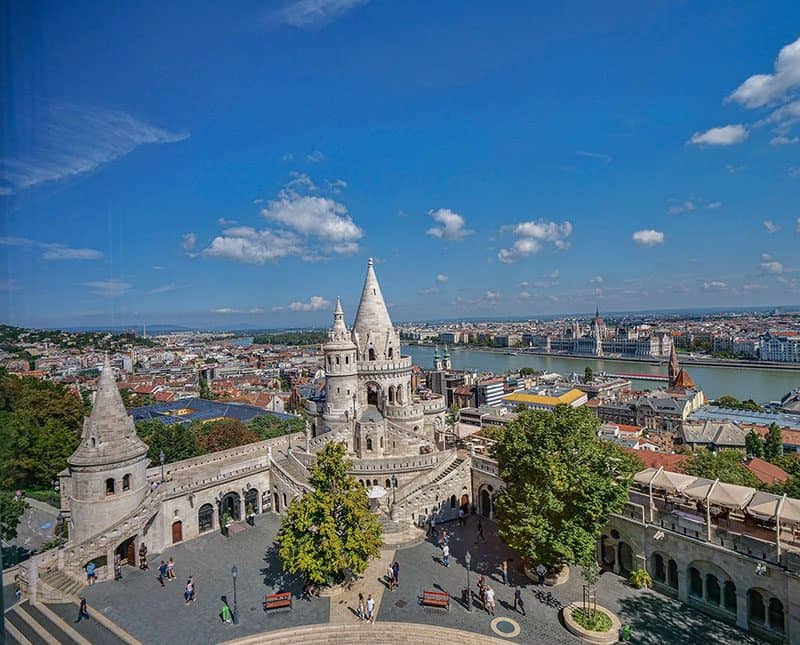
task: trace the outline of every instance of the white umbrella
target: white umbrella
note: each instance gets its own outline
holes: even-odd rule
[[[383,487],[378,485],[376,486],[372,486],[369,490],[367,496],[370,499],[378,499],[383,497],[387,494],[387,490]]]

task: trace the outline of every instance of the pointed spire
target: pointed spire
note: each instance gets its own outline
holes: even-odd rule
[[[680,366],[678,361],[674,343],[671,347],[670,357],[669,361],[668,370],[668,375],[669,383],[670,387],[674,386],[677,380],[680,370]]]
[[[80,445],[67,461],[73,465],[101,465],[124,461],[145,455],[149,449],[136,434],[133,418],[127,413],[115,379],[108,355],[106,354],[103,367],[98,380],[98,384],[91,413],[85,420]]]
[[[347,332],[346,326],[344,320],[344,314],[340,299],[341,298],[337,297],[336,308],[335,308],[333,325],[331,330],[332,334],[339,332]]]
[[[435,344],[434,357],[434,359],[438,359],[439,357],[439,351],[438,344]]]
[[[449,353],[449,349],[448,344],[445,344],[444,347],[444,358],[449,358],[450,354]]]
[[[358,336],[360,345],[365,343],[371,332],[375,340],[379,339],[383,342],[387,335],[394,335],[394,329],[385,304],[374,268],[374,262],[371,257],[368,263],[368,268],[360,301],[354,324],[354,330]]]

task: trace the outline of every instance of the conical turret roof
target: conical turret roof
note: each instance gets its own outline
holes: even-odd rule
[[[99,379],[94,402],[90,416],[85,419],[80,444],[68,460],[68,464],[76,466],[88,466],[114,464],[143,456],[147,453],[148,447],[136,434],[133,418],[126,411],[107,355]]]
[[[329,339],[323,348],[336,349],[350,348],[355,347],[353,343],[344,321],[344,314],[340,299],[337,297],[336,307],[334,313],[334,321],[329,334]]]
[[[385,337],[388,333],[393,335],[394,329],[386,307],[374,269],[374,260],[370,258],[368,264],[368,268],[362,293],[354,325],[354,330],[358,335],[362,342],[371,332],[374,337]]]

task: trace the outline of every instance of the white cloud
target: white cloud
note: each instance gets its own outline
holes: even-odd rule
[[[104,253],[96,249],[84,248],[73,248],[63,244],[55,243],[44,243],[25,238],[15,237],[0,237],[0,245],[39,248],[43,249],[41,259],[48,261],[69,260],[96,260],[104,258]]]
[[[723,206],[723,203],[720,201],[715,201],[706,205],[707,210],[708,209],[717,209]]]
[[[196,234],[192,232],[188,232],[182,236],[182,248],[188,252],[192,251],[195,247],[197,242],[197,238]]]
[[[687,200],[681,203],[671,205],[668,209],[669,214],[680,214],[693,211],[697,208],[695,204],[692,200]]]
[[[271,18],[276,21],[289,26],[301,29],[309,29],[320,28],[336,20],[350,10],[366,4],[370,0],[296,0],[287,4],[272,14]]]
[[[702,133],[698,132],[693,134],[688,143],[695,145],[699,145],[728,146],[740,143],[747,139],[748,135],[746,127],[740,124],[712,128]]]
[[[154,294],[169,293],[175,291],[178,287],[173,283],[169,283],[152,289],[149,293]]]
[[[523,299],[524,300],[529,299],[531,298],[531,294],[529,292],[525,291],[521,291],[518,295],[519,299]]]
[[[218,224],[223,227],[229,227],[237,224],[237,220],[227,219],[223,217],[219,217],[217,221]]]
[[[496,302],[502,299],[502,293],[490,290],[487,290],[484,295],[485,300],[489,302]]]
[[[789,137],[782,135],[777,135],[770,140],[770,144],[774,146],[787,145],[791,145],[800,143],[800,137]]]
[[[346,255],[358,252],[360,239],[364,236],[364,232],[351,218],[345,205],[328,197],[305,194],[319,190],[313,181],[304,173],[291,173],[291,179],[279,192],[277,198],[269,201],[260,215],[281,227],[258,230],[248,226],[239,226],[226,229],[201,252],[202,257],[227,259],[255,264],[260,264],[289,256],[296,256],[308,261],[326,259],[332,255]],[[340,189],[347,184],[341,179],[330,184],[333,189]]]
[[[727,288],[727,284],[724,282],[714,280],[716,281],[703,282],[703,289],[708,290],[723,290]]]
[[[107,297],[114,298],[123,295],[132,288],[131,284],[115,278],[111,278],[106,280],[84,282],[83,285],[90,288],[92,294]]]
[[[520,282],[518,286],[523,289],[528,287],[529,286],[529,282],[527,281],[522,281],[524,282]]]
[[[448,281],[448,276],[440,273],[439,275],[438,273],[435,279],[437,283],[444,283]]]
[[[438,293],[438,288],[434,287],[429,287],[431,288],[427,288],[419,290],[418,293],[421,295],[433,295]]]
[[[591,152],[582,150],[578,150],[574,153],[578,156],[599,160],[606,164],[610,163],[613,160],[613,156],[603,153]]]
[[[800,37],[797,40],[783,47],[780,51],[774,65],[773,74],[757,74],[749,77],[725,100],[737,102],[749,108],[760,107],[784,98],[788,92],[800,86]]]
[[[223,307],[225,308],[220,308],[212,310],[214,312],[212,313],[223,314],[228,314],[241,313],[240,310],[235,309],[227,307]]]
[[[5,194],[11,194],[43,183],[55,181],[92,172],[146,144],[174,143],[189,137],[188,133],[173,133],[150,124],[121,111],[89,106],[80,106],[64,102],[54,102],[43,106],[37,113],[35,132],[26,133],[25,140],[32,143],[25,153],[17,157],[0,158],[0,183]]]
[[[434,210],[430,210],[428,214],[438,223],[442,225],[429,228],[426,232],[429,235],[439,239],[452,240],[459,240],[475,232],[464,227],[466,224],[464,217],[450,209],[442,208]]]
[[[765,219],[762,224],[769,234],[772,234],[778,231],[780,227],[771,219]]]
[[[305,158],[307,162],[312,163],[320,163],[326,159],[325,155],[319,150],[315,150],[308,154]]]
[[[746,166],[742,165],[740,165],[726,164],[726,170],[731,174],[735,174],[744,170]]]
[[[632,238],[637,245],[645,247],[652,247],[663,243],[665,239],[665,233],[651,229],[643,229],[645,230],[640,230],[633,233]]]
[[[590,284],[603,284],[604,280],[603,276],[599,275],[596,275],[589,280]]]
[[[311,296],[308,302],[302,302],[296,301],[289,304],[288,307],[291,311],[317,311],[327,309],[331,307],[331,303],[321,296]]]
[[[523,257],[536,253],[548,242],[560,250],[564,250],[570,247],[569,238],[574,230],[571,222],[567,221],[560,223],[552,221],[539,220],[519,223],[510,228],[518,238],[511,247],[500,249],[497,256],[502,263],[512,263]]]
[[[768,254],[761,254],[761,270],[765,273],[774,275],[778,275],[784,273],[784,264],[778,261]]]
[[[259,314],[264,313],[264,309],[259,307],[255,307],[247,310],[248,315],[249,314]]]

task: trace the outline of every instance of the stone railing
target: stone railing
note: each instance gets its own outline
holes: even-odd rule
[[[303,492],[312,490],[310,486],[296,480],[291,475],[281,468],[279,464],[273,459],[271,466],[271,473],[297,495],[301,495]]]
[[[412,361],[411,357],[405,356],[401,356],[400,359],[383,361],[359,361],[357,364],[357,368],[359,372],[373,372],[390,371],[410,369],[412,365]]]
[[[417,402],[410,404],[389,404],[385,405],[382,411],[386,418],[407,419],[419,419],[422,423],[423,413],[423,406]]]
[[[430,442],[425,437],[415,434],[414,432],[407,429],[386,419],[386,427],[390,434],[393,434],[406,440],[413,444],[417,444],[421,446],[431,446]]]
[[[441,453],[432,453],[428,455],[420,455],[411,457],[399,458],[388,457],[383,459],[362,459],[354,461],[353,466],[349,472],[355,474],[362,474],[382,472],[412,472],[418,470],[428,470],[435,467],[439,463],[442,458]]]
[[[440,460],[436,467],[423,473],[410,481],[402,487],[396,499],[397,503],[404,502],[433,482],[446,470],[457,457],[457,453],[455,449],[450,449],[445,451],[440,451]]]
[[[497,461],[484,457],[473,455],[471,458],[473,469],[499,478],[500,477],[499,470],[499,466]]]
[[[269,467],[266,455],[257,462],[234,470],[199,479],[193,479],[185,481],[184,483],[172,482],[168,480],[162,484],[164,497],[168,497],[185,493],[221,483],[228,480],[237,479],[245,475],[262,471]]]

